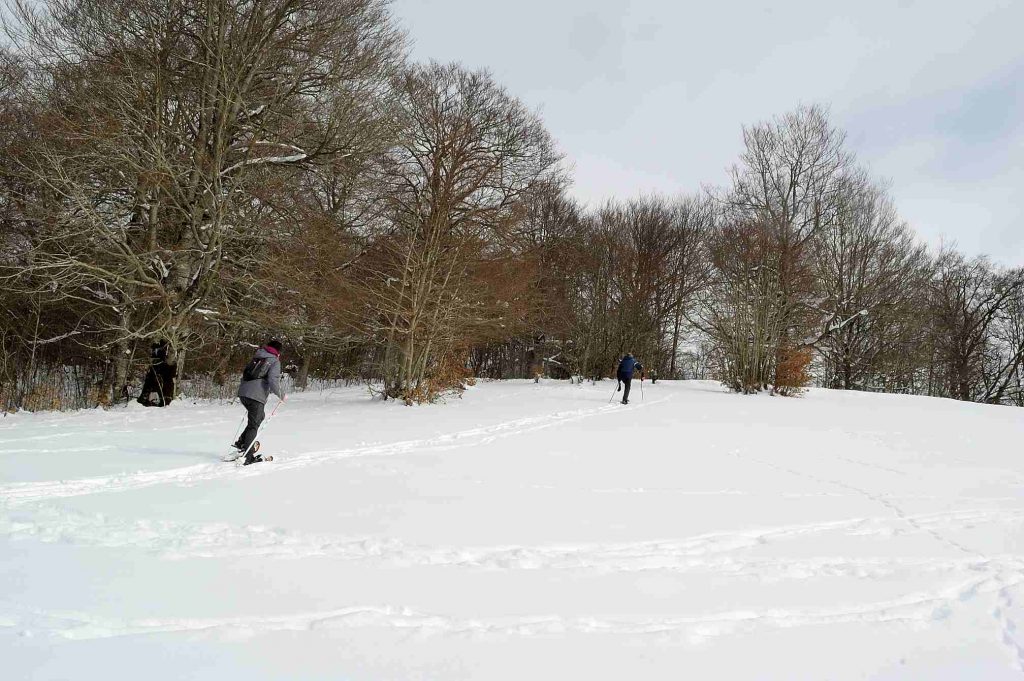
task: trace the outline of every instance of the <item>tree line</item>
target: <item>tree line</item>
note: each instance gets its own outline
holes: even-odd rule
[[[717,379],[738,392],[796,393],[807,385],[911,393],[1020,405],[1024,334],[1024,274],[949,249],[929,250],[900,217],[884,185],[865,172],[822,107],[804,107],[742,129],[744,148],[727,186],[674,197],[648,195],[586,208],[571,198],[569,169],[541,119],[485,72],[453,64],[410,62],[406,37],[383,0],[9,0],[3,22],[8,40],[0,55],[0,407],[35,409],[106,405],[134,396],[157,338],[192,396],[229,394],[252,347],[272,335],[282,340],[298,388],[315,379],[367,380],[386,398],[419,403],[462,388],[473,377],[599,378],[613,372],[617,357],[630,351],[661,377]]]

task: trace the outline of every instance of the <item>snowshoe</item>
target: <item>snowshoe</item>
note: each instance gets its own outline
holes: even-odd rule
[[[221,457],[221,461],[230,462],[236,460],[243,455],[245,448],[238,442],[236,442],[231,445],[232,449],[230,452]],[[258,442],[253,446],[258,448]]]
[[[251,449],[247,454],[245,459],[242,465],[245,466],[255,463],[266,462],[273,461],[273,457],[269,455],[265,456],[258,455],[261,446],[259,441],[255,441],[252,445]]]
[[[237,448],[233,447],[231,451],[221,457],[221,461],[228,462],[234,461],[242,456],[242,450]]]

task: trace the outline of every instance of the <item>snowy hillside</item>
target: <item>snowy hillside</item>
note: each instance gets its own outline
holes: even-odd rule
[[[359,388],[297,395],[285,405],[260,440],[277,461],[244,468],[217,462],[243,413],[239,405],[175,404],[165,410],[138,407],[67,414],[19,414],[0,419],[0,663],[5,679],[834,679],[1021,679],[1024,673],[1024,512],[1024,410],[901,396],[815,391],[800,399],[734,396],[712,383],[648,383],[629,406],[607,403],[614,385],[483,383],[447,405],[409,408],[369,401]]]

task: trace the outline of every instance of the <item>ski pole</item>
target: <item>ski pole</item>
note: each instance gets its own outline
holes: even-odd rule
[[[643,386],[644,380],[641,376],[641,380],[640,382],[641,386],[641,390],[642,402],[644,401],[644,393]]]
[[[240,434],[242,430],[247,419],[247,415],[243,415],[236,429],[234,436],[234,441],[237,442]]]
[[[277,403],[269,416],[267,416],[257,429],[256,433],[246,449],[242,453],[239,457],[247,457],[253,445],[258,441],[257,438],[264,427],[276,414],[279,407],[284,403],[285,399],[279,399],[278,403]]]
[[[615,391],[614,389],[611,396],[607,404],[611,404],[615,397],[615,395],[618,391],[618,387],[616,387]]]

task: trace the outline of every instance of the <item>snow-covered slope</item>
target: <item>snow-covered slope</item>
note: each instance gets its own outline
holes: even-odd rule
[[[799,399],[734,396],[707,382],[646,384],[630,406],[607,403],[615,384],[483,383],[447,405],[409,408],[372,402],[357,388],[294,396],[260,438],[279,461],[245,468],[218,462],[243,412],[237,405],[175,403],[169,408],[7,416],[0,423],[0,677],[48,679],[1020,679],[1024,677],[1024,499],[1024,410],[924,398],[817,391]]]

